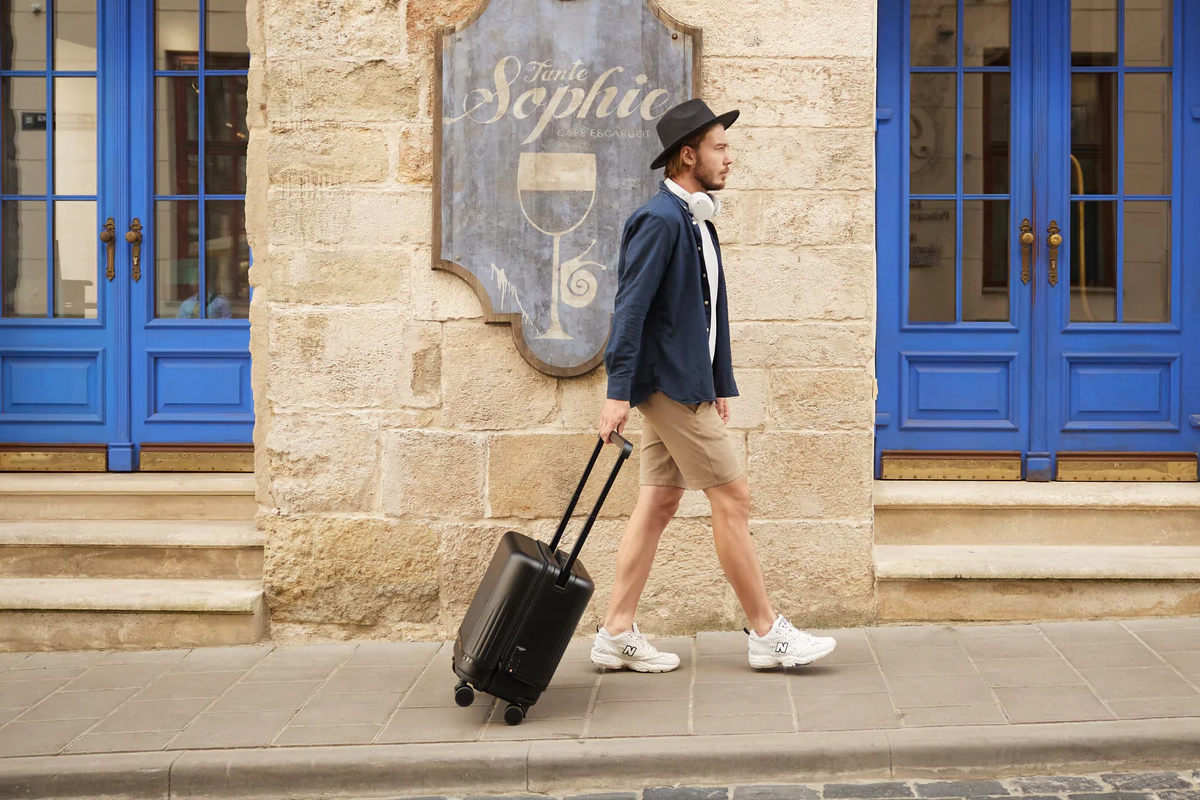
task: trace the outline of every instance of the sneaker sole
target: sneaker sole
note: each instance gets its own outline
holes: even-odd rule
[[[836,649],[836,645],[827,650],[807,657],[803,659],[797,658],[778,658],[774,656],[749,656],[749,663],[752,668],[761,670],[781,667],[793,667],[809,665],[824,658],[829,655]]]
[[[626,669],[642,673],[663,673],[672,671],[678,668],[678,664],[673,666],[657,665],[636,661],[626,661],[618,657],[598,654],[593,652],[590,659],[594,665],[607,669],[615,670]]]

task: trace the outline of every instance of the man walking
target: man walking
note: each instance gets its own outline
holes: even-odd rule
[[[717,117],[700,99],[693,99],[668,110],[656,127],[664,149],[650,169],[665,168],[665,179],[658,194],[629,217],[623,233],[614,316],[605,360],[609,389],[600,422],[600,434],[606,441],[613,431],[622,432],[632,406],[643,412],[639,497],[618,550],[614,589],[604,626],[598,631],[590,658],[600,667],[662,673],[679,667],[679,656],[652,647],[634,622],[637,605],[649,575],[661,535],[674,515],[685,490],[704,490],[711,504],[716,555],[749,620],[748,649],[750,666],[761,669],[809,664],[831,653],[837,643],[831,638],[810,636],[794,627],[772,609],[749,528],[750,491],[740,458],[724,429],[730,418],[728,398],[738,396],[732,368],[726,291],[713,219],[721,207],[712,193],[724,188],[732,163],[726,132],[740,114],[735,110]]]

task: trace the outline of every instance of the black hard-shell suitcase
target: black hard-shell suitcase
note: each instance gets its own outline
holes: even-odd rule
[[[594,592],[594,584],[578,556],[624,461],[632,455],[632,445],[616,432],[610,437],[622,450],[569,556],[557,548],[605,442],[599,440],[550,545],[514,531],[505,533],[459,629],[454,648],[453,669],[460,680],[454,693],[459,706],[470,706],[476,689],[509,702],[503,718],[510,725],[518,724],[547,687]]]

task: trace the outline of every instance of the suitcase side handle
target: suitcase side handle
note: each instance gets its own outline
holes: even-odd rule
[[[609,438],[620,447],[620,452],[603,488],[600,493],[568,558],[557,581],[559,588],[565,587],[574,565],[606,499],[625,461],[632,455],[633,447],[629,441],[614,431]],[[576,507],[596,462],[605,444],[604,440],[598,437],[597,443],[572,498],[550,545],[550,552],[556,552],[572,514]]]

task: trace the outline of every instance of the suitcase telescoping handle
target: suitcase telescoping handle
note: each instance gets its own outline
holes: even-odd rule
[[[604,486],[576,541],[557,581],[559,588],[565,588],[574,565],[624,462],[632,455],[633,447],[631,443],[618,433],[614,432],[610,434],[611,441],[619,446],[620,452]],[[550,545],[551,553],[557,552],[557,548],[562,539],[567,526],[591,474],[593,468],[605,444],[603,438],[599,438],[571,500]]]

